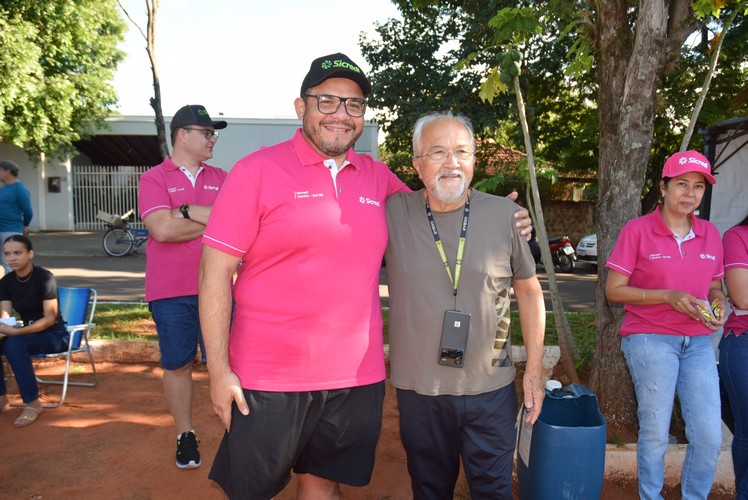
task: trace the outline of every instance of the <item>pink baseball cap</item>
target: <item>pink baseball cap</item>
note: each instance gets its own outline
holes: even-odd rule
[[[698,173],[703,175],[708,183],[715,184],[716,180],[711,171],[711,166],[707,158],[697,151],[689,150],[690,151],[679,152],[672,155],[665,162],[662,174],[663,178],[668,177],[673,178],[692,172]]]

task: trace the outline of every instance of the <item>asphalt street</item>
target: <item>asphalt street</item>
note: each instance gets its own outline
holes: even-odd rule
[[[145,246],[128,256],[116,258],[106,255],[101,243],[104,232],[37,232],[30,235],[35,248],[35,263],[52,271],[57,278],[60,286],[86,286],[96,288],[100,300],[105,301],[139,302],[144,300],[145,257],[144,252]],[[566,311],[593,311],[594,297],[594,287],[597,280],[596,268],[578,262],[573,274],[556,273],[562,300]],[[548,288],[548,279],[541,266],[537,270],[546,298],[546,309],[551,310],[550,295]],[[384,305],[389,304],[386,286],[386,273],[382,271],[380,281],[380,293]]]

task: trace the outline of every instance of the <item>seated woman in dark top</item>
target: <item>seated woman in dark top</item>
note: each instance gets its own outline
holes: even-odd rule
[[[12,270],[0,280],[0,318],[10,318],[14,309],[24,325],[20,328],[0,322],[0,353],[5,356],[13,371],[25,406],[22,413],[14,422],[15,427],[24,427],[34,422],[42,411],[32,359],[33,354],[53,353],[66,349],[69,337],[59,310],[56,279],[48,270],[32,265],[34,254],[31,241],[23,235],[12,235],[3,242],[3,252]],[[8,401],[2,365],[0,362],[0,412],[8,408]]]

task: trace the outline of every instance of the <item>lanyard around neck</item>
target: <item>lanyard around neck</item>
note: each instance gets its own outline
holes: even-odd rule
[[[426,212],[435,242],[446,271],[453,286],[453,290],[454,296],[456,296],[460,277],[469,218],[470,197],[467,197],[463,213],[463,217],[457,251],[454,275],[454,279],[450,270],[447,257],[427,198],[425,204],[426,208]]]

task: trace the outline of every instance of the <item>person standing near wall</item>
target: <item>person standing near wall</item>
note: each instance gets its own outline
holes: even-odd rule
[[[0,163],[0,181],[4,184],[0,191],[0,242],[15,234],[21,234],[28,237],[29,226],[33,213],[29,191],[24,184],[17,180],[19,169],[15,162],[3,159]],[[11,269],[3,254],[0,258],[4,269],[4,273],[10,273]]]
[[[180,468],[197,468],[201,463],[197,440],[191,417],[192,393],[192,369],[198,345],[202,340],[198,314],[198,274],[202,245],[202,236],[214,202],[227,175],[227,171],[203,163],[213,157],[213,149],[218,138],[216,130],[227,127],[226,121],[213,121],[202,105],[187,105],[178,110],[170,123],[173,154],[158,165],[145,172],[139,182],[138,202],[140,215],[149,232],[146,253],[145,297],[156,325],[161,355],[161,364],[164,369],[163,386],[167,403],[177,428],[176,465]]]

